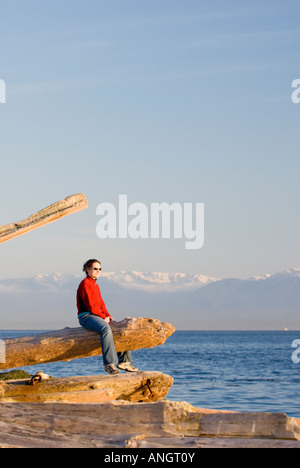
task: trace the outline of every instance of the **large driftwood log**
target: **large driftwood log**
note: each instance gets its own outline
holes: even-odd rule
[[[67,328],[62,330],[43,334],[39,334],[31,336],[8,339],[4,339],[6,355],[5,358],[6,363],[0,363],[0,370],[59,361],[68,361],[73,359],[93,356],[102,354],[99,335],[97,333],[88,331],[82,328]],[[117,352],[145,348],[151,348],[163,344],[169,336],[173,334],[175,329],[171,324],[154,319],[148,318],[126,318],[122,321],[113,323],[111,326],[113,332],[115,345]]]
[[[118,401],[95,404],[27,403],[0,403],[0,448],[130,448],[168,448],[173,447],[177,450],[165,454],[168,462],[175,461],[191,461],[189,454],[194,455],[193,462],[201,460],[194,448],[237,447],[258,447],[263,448],[280,447],[299,448],[300,430],[297,420],[280,413],[237,413],[213,411],[196,408],[184,402],[173,402],[165,400],[152,403],[138,403]],[[178,448],[184,448],[183,459],[178,452]]]
[[[57,220],[70,214],[86,209],[88,205],[86,197],[81,193],[79,193],[68,197],[45,208],[34,214],[22,221],[9,224],[8,225],[0,226],[0,244],[19,236]]]
[[[87,376],[81,376],[58,378],[43,381],[33,386],[28,386],[28,380],[20,380],[16,381],[0,382],[0,401],[21,402],[42,402],[47,403],[51,402],[68,403],[98,403],[107,401],[122,400],[137,402],[145,402],[156,401],[164,399],[168,393],[173,381],[172,377],[161,373],[162,372],[143,372],[119,374],[114,376],[105,375]]]

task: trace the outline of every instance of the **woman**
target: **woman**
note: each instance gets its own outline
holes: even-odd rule
[[[135,372],[139,370],[131,364],[132,359],[130,351],[117,353],[116,352],[111,328],[109,324],[114,321],[108,311],[102,298],[99,286],[96,282],[102,269],[99,261],[95,259],[90,259],[83,265],[83,270],[86,274],[86,277],[80,284],[77,291],[77,299],[78,317],[80,325],[85,328],[92,331],[97,332],[100,336],[103,358],[104,368],[106,372],[113,375],[120,373],[115,365],[118,361],[118,368],[130,372]]]

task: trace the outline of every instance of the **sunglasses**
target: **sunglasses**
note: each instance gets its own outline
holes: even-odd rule
[[[100,268],[95,267],[91,269],[95,270],[93,271],[101,271],[102,270],[101,266]]]

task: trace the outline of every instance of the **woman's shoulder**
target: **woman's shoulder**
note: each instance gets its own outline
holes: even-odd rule
[[[98,285],[97,284],[95,281],[88,277],[87,277],[83,279],[79,285],[79,288],[85,287],[86,288],[92,288]]]

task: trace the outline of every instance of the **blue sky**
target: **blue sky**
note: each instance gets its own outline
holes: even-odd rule
[[[1,279],[56,272],[80,273],[83,260],[92,257],[100,258],[106,271],[125,270],[199,273],[216,277],[246,277],[279,271],[300,265],[299,174],[299,130],[300,106],[291,102],[292,80],[299,78],[300,4],[295,0],[238,1],[118,0],[9,0],[0,0],[0,77],[7,86],[7,103],[0,106],[1,166],[1,224],[19,220],[60,199],[77,192],[84,192],[89,201],[89,209],[22,237],[1,245]],[[120,194],[126,194],[130,202],[205,203],[205,244],[201,250],[184,250],[184,241],[176,239],[113,239],[101,240],[96,237],[96,207],[103,202],[117,203]]]

